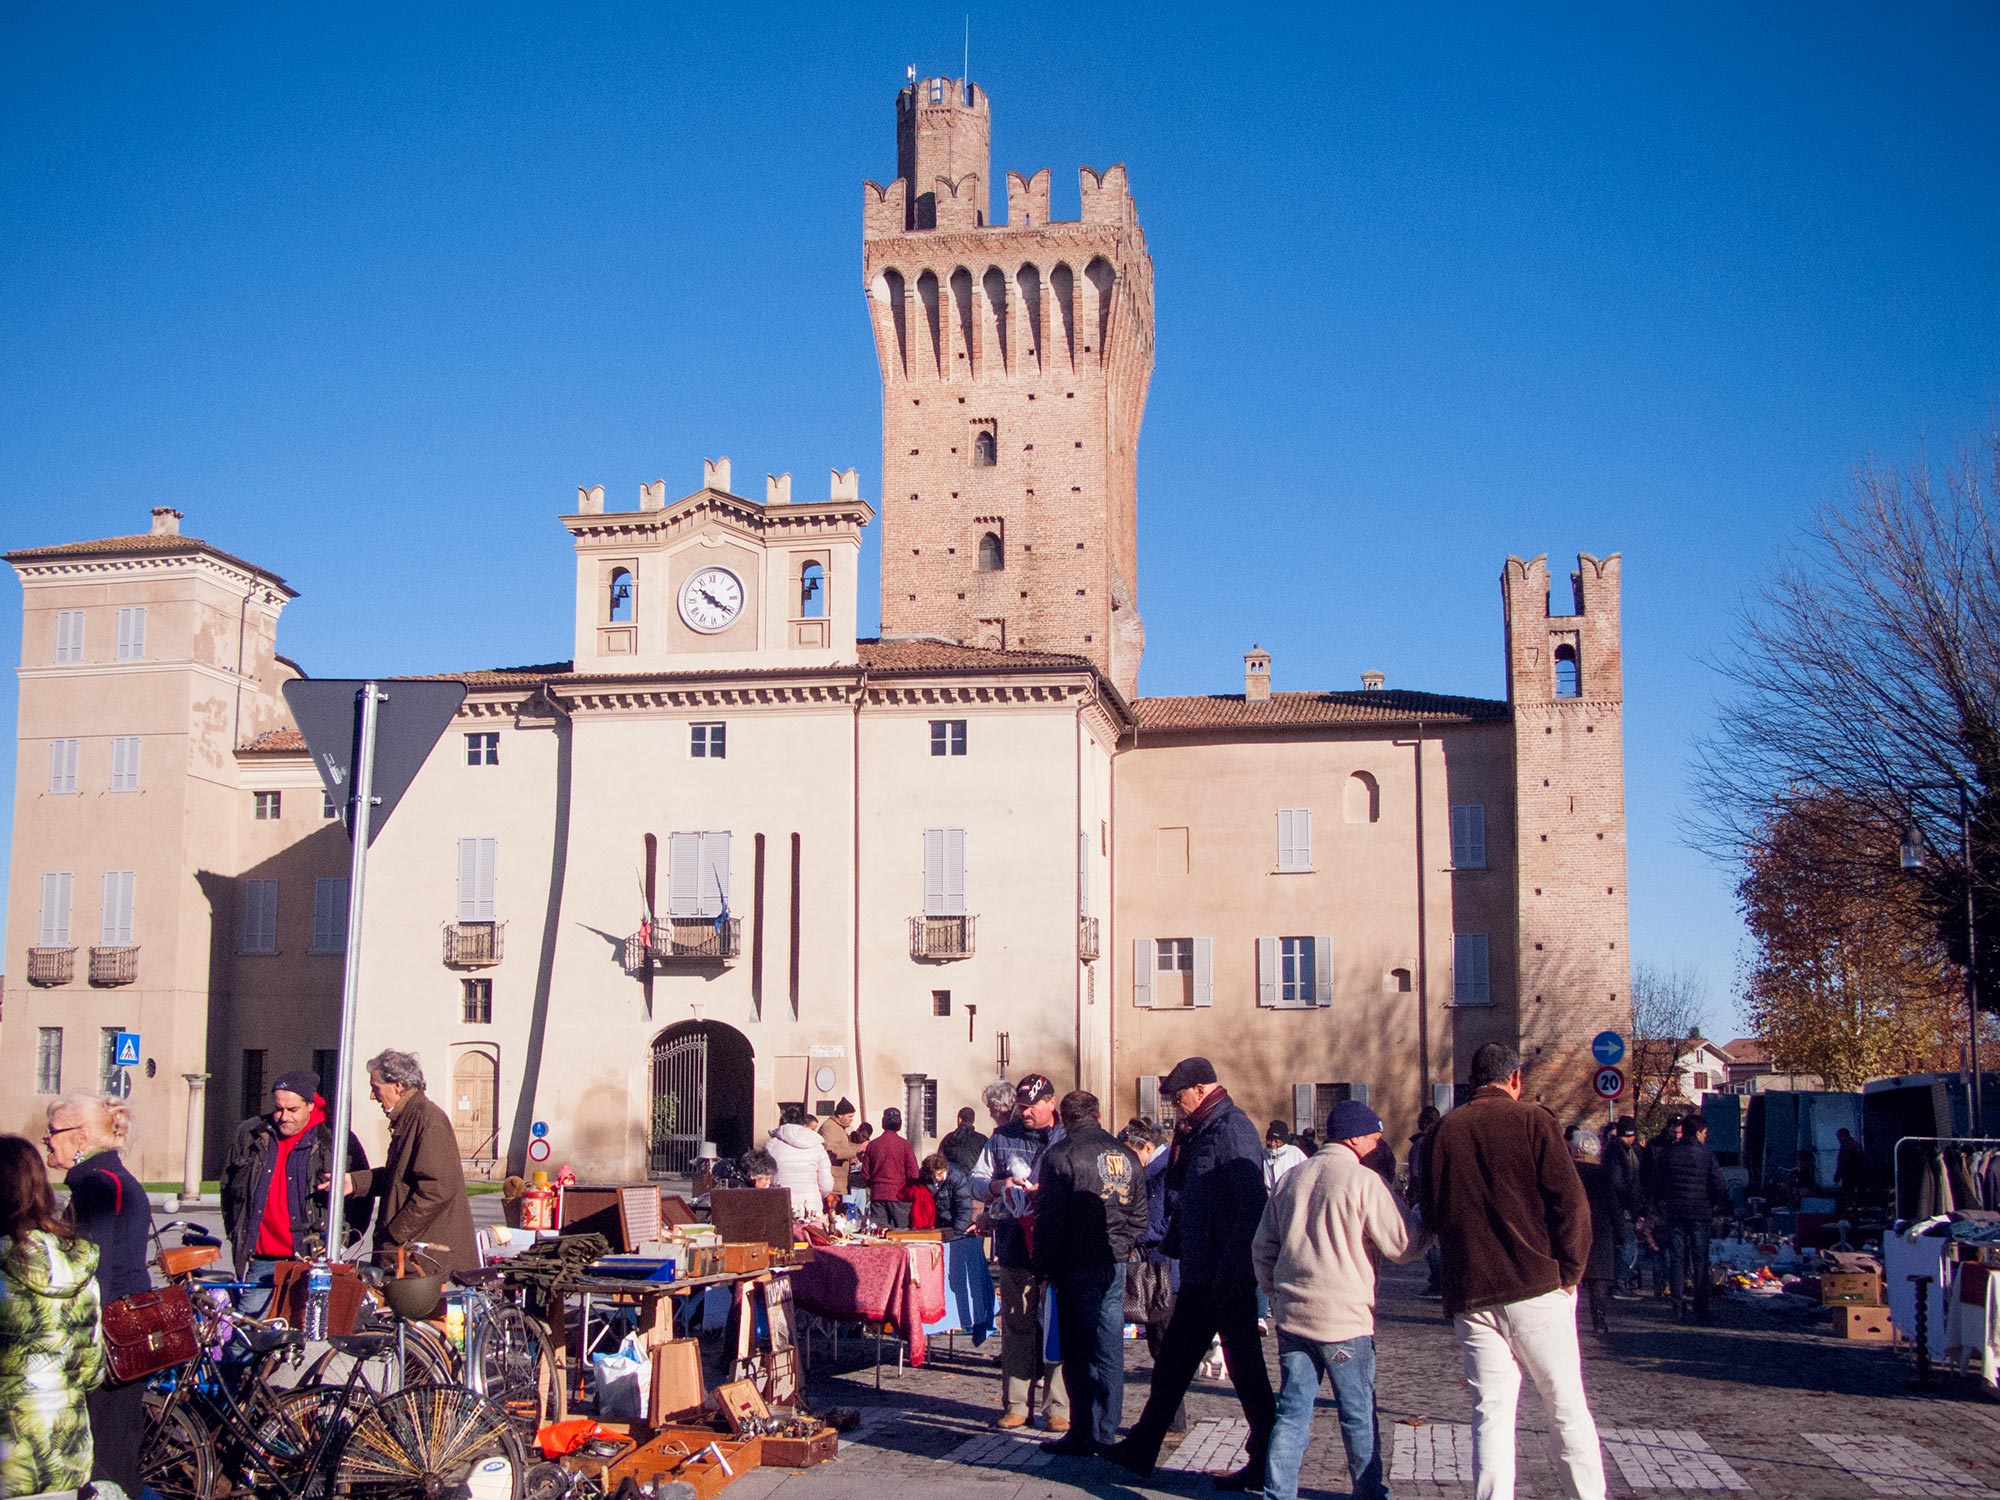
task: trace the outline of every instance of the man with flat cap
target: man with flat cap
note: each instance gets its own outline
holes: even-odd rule
[[[244,1294],[242,1309],[255,1315],[264,1311],[279,1261],[312,1258],[327,1250],[325,1213],[332,1131],[317,1074],[298,1068],[282,1074],[271,1087],[272,1110],[240,1123],[222,1174],[221,1204],[239,1278],[259,1289]],[[341,1247],[357,1238],[367,1225],[371,1204],[364,1196],[348,1196],[345,1207],[347,1231]],[[349,1132],[347,1170],[366,1170],[369,1162],[359,1140]]]
[[[1374,1307],[1376,1292],[1375,1255],[1400,1264],[1423,1256],[1433,1236],[1412,1228],[1406,1205],[1366,1160],[1382,1142],[1383,1122],[1365,1103],[1348,1099],[1337,1104],[1327,1120],[1326,1146],[1279,1182],[1263,1215],[1253,1242],[1253,1261],[1277,1328],[1282,1381],[1264,1488],[1265,1500],[1295,1500],[1320,1380],[1332,1383],[1354,1500],[1387,1500],[1375,1399]]]
[[[1026,1426],[1038,1395],[1051,1433],[1069,1431],[1069,1400],[1061,1366],[1046,1358],[1046,1338],[1041,1317],[1046,1283],[1034,1271],[1029,1241],[1042,1156],[1065,1136],[1057,1117],[1057,1095],[1053,1083],[1044,1075],[1030,1072],[1016,1084],[1016,1117],[994,1129],[972,1172],[973,1196],[986,1204],[985,1219],[991,1228],[996,1285],[1000,1306],[1003,1411],[996,1425],[1006,1430]]]
[[[1250,1248],[1266,1204],[1261,1136],[1253,1122],[1232,1102],[1208,1059],[1192,1056],[1179,1062],[1163,1082],[1161,1096],[1171,1102],[1178,1116],[1165,1184],[1168,1197],[1168,1231],[1163,1250],[1180,1261],[1180,1291],[1155,1364],[1151,1393],[1138,1423],[1104,1455],[1141,1478],[1150,1477],[1170,1424],[1213,1338],[1220,1337],[1233,1386],[1250,1424],[1245,1467],[1217,1478],[1220,1489],[1260,1489],[1276,1411],[1257,1328],[1257,1285]]]

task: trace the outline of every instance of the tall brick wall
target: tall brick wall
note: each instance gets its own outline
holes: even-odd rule
[[[1551,615],[1547,558],[1508,559],[1501,580],[1505,610],[1509,700],[1513,710],[1518,854],[1519,1003],[1521,1048],[1527,1067],[1525,1094],[1549,1105],[1565,1120],[1603,1108],[1589,1087],[1596,1067],[1588,1043],[1599,1030],[1629,1031],[1630,1007],[1623,764],[1619,554],[1600,559],[1584,554],[1572,579],[1574,614]],[[1559,697],[1558,655],[1566,648],[1575,655],[1576,694]]]
[[[1081,170],[1081,220],[1050,223],[1047,173],[1007,175],[1008,223],[995,227],[986,213],[990,118],[985,94],[954,80],[921,80],[898,98],[899,179],[864,189],[864,279],[883,380],[883,630],[888,635],[933,635],[968,644],[1069,651],[1091,657],[1129,697],[1135,691],[1144,638],[1136,598],[1136,449],[1153,359],[1152,267],[1122,167]],[[1001,565],[982,567],[982,540],[991,536]]]

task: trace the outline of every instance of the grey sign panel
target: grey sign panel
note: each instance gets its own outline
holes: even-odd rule
[[[369,820],[371,845],[457,711],[468,689],[461,681],[377,681],[382,696],[378,709],[373,780],[374,806]],[[348,813],[360,720],[360,691],[367,685],[364,680],[296,679],[285,683],[282,691],[329,793],[341,811],[342,823],[352,828]]]

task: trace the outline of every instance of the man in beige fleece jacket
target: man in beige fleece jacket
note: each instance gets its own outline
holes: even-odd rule
[[[1252,1255],[1259,1284],[1270,1301],[1277,1330],[1282,1383],[1267,1461],[1265,1500],[1296,1500],[1298,1476],[1308,1442],[1315,1396],[1323,1374],[1333,1387],[1355,1500],[1388,1500],[1374,1398],[1374,1306],[1376,1286],[1370,1249],[1399,1264],[1422,1257],[1432,1235],[1412,1226],[1404,1204],[1380,1174],[1362,1163],[1382,1141],[1383,1122],[1367,1105],[1351,1100],[1336,1105],[1327,1122],[1327,1145],[1282,1179],[1269,1201],[1253,1241]]]

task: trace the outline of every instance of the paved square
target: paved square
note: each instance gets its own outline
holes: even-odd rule
[[[1920,1443],[1906,1437],[1891,1435],[1848,1436],[1806,1433],[1805,1440],[1831,1457],[1839,1466],[1863,1481],[1874,1494],[1889,1496],[1972,1496],[1992,1493],[1981,1482],[1956,1465],[1938,1457]]]
[[[1605,1450],[1625,1480],[1633,1489],[1706,1490],[1748,1490],[1750,1486],[1694,1432],[1645,1429],[1600,1429],[1599,1437]]]
[[[1200,1473],[1225,1472],[1242,1467],[1247,1461],[1248,1422],[1242,1418],[1202,1420],[1192,1423],[1187,1434],[1170,1455],[1162,1459],[1158,1466],[1161,1471]]]
[[[1399,1422],[1395,1425],[1389,1476],[1392,1482],[1472,1483],[1472,1427],[1466,1423]],[[1332,1438],[1339,1443],[1337,1429]]]

